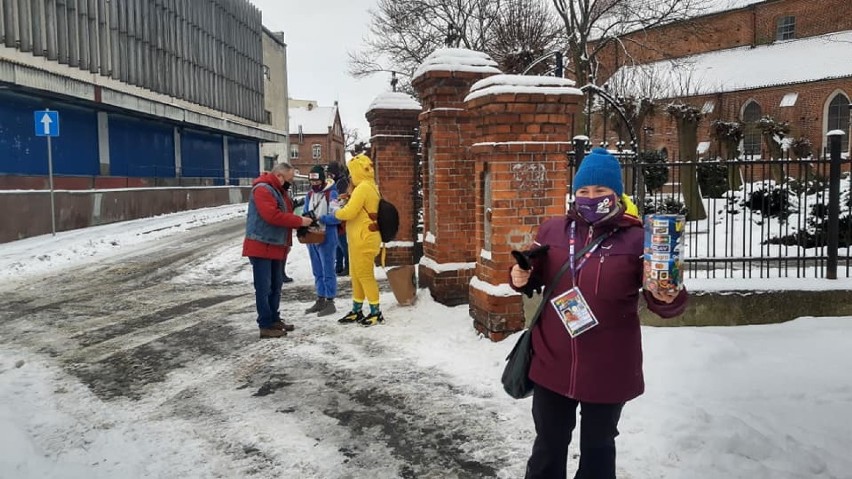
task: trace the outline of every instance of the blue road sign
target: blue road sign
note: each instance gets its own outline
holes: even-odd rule
[[[59,111],[42,110],[44,111],[35,111],[34,116],[35,124],[34,124],[36,136],[43,137],[58,137],[60,134],[59,115]]]

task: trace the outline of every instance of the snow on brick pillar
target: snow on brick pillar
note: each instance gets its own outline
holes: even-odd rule
[[[387,92],[379,95],[370,106],[366,115],[371,128],[371,140],[373,159],[382,196],[397,207],[400,218],[399,230],[394,241],[387,245],[386,266],[414,265],[414,256],[416,217],[414,206],[414,200],[417,193],[416,176],[420,174],[418,169],[417,152],[412,145],[416,138],[416,130],[419,126],[418,116],[422,110],[420,104],[408,95],[400,92]]]
[[[431,295],[437,302],[451,306],[468,303],[468,284],[473,276],[478,249],[472,234],[475,224],[474,209],[474,169],[467,152],[475,128],[470,115],[464,108],[464,100],[472,84],[486,77],[501,73],[492,59],[483,53],[462,49],[440,49],[432,53],[414,73],[412,84],[419,96],[423,109],[419,118],[423,157],[424,256],[420,259],[419,274],[420,287],[429,287]]]
[[[475,274],[469,285],[470,311],[476,329],[493,340],[502,340],[511,333],[525,328],[522,297],[509,287],[508,271],[514,263],[510,250],[527,248],[534,239],[538,226],[548,218],[564,215],[568,178],[566,155],[571,148],[572,123],[582,98],[582,91],[573,87],[574,81],[560,78],[510,75],[496,75],[473,84],[465,104],[477,125],[475,141],[469,150],[475,166],[475,236],[478,247]]]

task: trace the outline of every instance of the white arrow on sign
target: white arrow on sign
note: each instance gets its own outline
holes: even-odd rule
[[[53,122],[50,117],[46,112],[40,121],[42,123],[43,127],[43,131],[44,135],[49,135],[51,131],[50,126]]]

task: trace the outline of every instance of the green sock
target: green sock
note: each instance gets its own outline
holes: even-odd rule
[[[353,301],[353,306],[352,311],[356,313],[361,312],[362,310],[363,302]]]
[[[370,304],[370,314],[374,315],[379,313],[380,310],[379,305],[380,304]]]

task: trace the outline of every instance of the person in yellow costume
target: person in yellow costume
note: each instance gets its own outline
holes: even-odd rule
[[[374,273],[375,259],[380,250],[381,238],[376,221],[369,215],[377,215],[380,196],[379,190],[374,178],[374,170],[372,160],[363,153],[351,158],[347,165],[354,188],[346,204],[334,213],[334,218],[338,221],[346,221],[346,235],[349,246],[349,261],[353,295],[353,309],[337,322],[342,323],[359,323],[365,326],[371,326],[384,321],[380,308],[379,289]],[[364,317],[362,310],[365,299],[369,303],[370,313]]]

